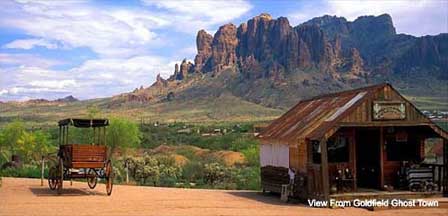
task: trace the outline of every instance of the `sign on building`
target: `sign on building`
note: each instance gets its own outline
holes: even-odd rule
[[[406,118],[406,107],[404,102],[394,101],[374,101],[373,104],[373,120],[401,120]]]

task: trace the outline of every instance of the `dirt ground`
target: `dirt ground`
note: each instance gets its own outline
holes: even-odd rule
[[[292,215],[296,216],[303,215],[309,216],[316,215],[338,215],[342,216],[379,215],[389,215],[393,216],[406,215],[422,216],[427,215],[448,215],[448,208],[385,210],[372,212],[364,209],[355,208],[335,209],[325,209],[311,208],[301,204],[287,204],[280,202],[278,196],[270,195],[263,195],[257,192],[243,191],[208,190],[194,189],[184,189],[115,185],[111,196],[105,195],[105,184],[99,184],[95,190],[90,190],[86,183],[76,182],[71,187],[69,182],[64,182],[65,188],[62,195],[58,195],[53,191],[49,190],[47,184],[40,186],[40,179],[3,178],[3,183],[0,189],[0,215],[31,215],[96,215],[130,215],[134,216],[143,215],[156,215],[160,216],[167,215],[173,216],[180,215],[192,216],[213,215],[244,215],[251,216],[278,215],[285,216]]]

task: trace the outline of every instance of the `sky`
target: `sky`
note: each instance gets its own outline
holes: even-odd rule
[[[397,32],[416,36],[431,35],[448,32],[448,0],[382,1],[368,1],[349,0],[328,1],[324,0],[312,1],[295,1],[279,0],[275,1],[223,0],[213,1],[201,0],[197,1],[111,0],[61,0],[57,1],[21,0],[0,0],[0,101],[21,101],[31,99],[43,98],[52,100],[70,95],[83,99],[107,97],[130,91],[141,86],[147,87],[152,84],[159,73],[166,78],[173,73],[175,63],[185,58],[193,60],[196,52],[196,34],[200,29],[204,29],[211,34],[215,33],[219,26],[230,22],[238,25],[261,13],[267,12],[275,18],[282,16],[287,17],[294,26],[313,18],[327,14],[346,17],[350,22],[362,15],[380,15],[386,13],[391,14]]]

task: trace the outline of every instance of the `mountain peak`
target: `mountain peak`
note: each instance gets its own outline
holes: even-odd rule
[[[297,99],[331,91],[354,87],[371,82],[379,82],[399,80],[404,73],[422,71],[420,76],[429,79],[445,73],[447,55],[442,50],[448,43],[446,37],[428,36],[428,38],[418,39],[412,36],[397,35],[390,15],[386,14],[378,16],[362,16],[353,21],[348,21],[343,17],[327,15],[314,18],[293,28],[285,17],[273,19],[270,14],[262,13],[241,24],[238,28],[232,23],[222,25],[213,36],[204,30],[198,31],[196,39],[198,51],[193,64],[185,60],[175,66],[175,74],[166,81],[158,77],[155,85],[146,91],[145,100],[136,97],[139,101],[154,100],[162,100],[169,94],[177,94],[176,98],[187,98],[203,96],[218,95],[225,91],[230,91],[235,95],[261,104],[280,106]],[[151,88],[155,86],[162,88]]]
[[[78,99],[71,95],[70,95],[68,96],[67,96],[63,98],[56,99],[55,102],[74,102],[79,101]]]
[[[325,15],[323,16],[314,18],[302,24],[303,25],[312,25],[323,26],[330,25],[343,24],[347,23],[347,21],[344,17],[340,17],[329,15]]]
[[[394,35],[397,33],[393,24],[392,17],[388,14],[381,14],[383,15],[375,16],[361,16],[352,22],[353,26],[355,26],[363,30],[367,31],[371,33],[381,33],[387,35]]]
[[[253,18],[258,18],[267,20],[271,20],[272,18],[272,16],[268,13],[261,13],[261,14]]]

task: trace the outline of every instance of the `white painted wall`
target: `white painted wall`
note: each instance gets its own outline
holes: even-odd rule
[[[288,145],[278,144],[261,144],[260,147],[260,163],[261,167],[270,165],[273,166],[289,168],[289,147]]]

